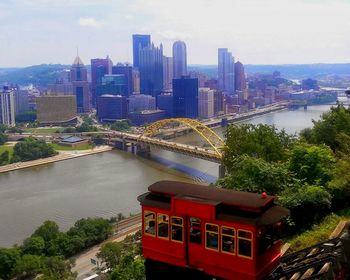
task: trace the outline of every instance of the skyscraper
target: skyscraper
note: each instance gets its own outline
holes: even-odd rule
[[[218,85],[219,89],[227,92],[233,94],[235,91],[234,85],[235,81],[234,74],[235,76],[234,69],[234,57],[233,57],[231,52],[230,51],[229,53],[227,48],[219,48],[218,51]]]
[[[214,91],[209,88],[199,88],[198,103],[198,113],[199,117],[204,118],[210,118],[214,116]]]
[[[91,83],[92,103],[95,107],[96,105],[96,89],[98,85],[101,85],[102,77],[107,74],[111,74],[112,72],[112,66],[113,64],[110,58],[107,55],[106,59],[97,58],[95,59],[91,59]]]
[[[7,126],[15,126],[15,102],[14,91],[10,90],[8,86],[4,86],[2,91],[0,93],[0,124],[3,124]]]
[[[166,91],[170,91],[172,88],[173,70],[173,61],[172,57],[169,57],[163,56],[163,89]]]
[[[160,94],[163,88],[163,47],[161,43],[159,48],[155,47],[153,43],[152,45],[141,49],[139,53],[139,61],[140,83],[140,89],[142,94],[146,94],[151,95],[155,97]]]
[[[119,63],[117,65],[112,67],[112,73],[120,75],[121,74],[125,76],[126,84],[126,96],[130,96],[133,92],[133,68],[131,65]]]
[[[134,34],[132,37],[133,39],[133,66],[135,67],[139,67],[139,53],[142,48],[145,48],[150,46],[151,44],[151,36],[149,35]]]
[[[117,95],[128,96],[127,85],[127,80],[124,74],[112,74],[110,75],[104,75],[102,78],[101,84],[97,86],[96,91],[96,98],[101,97],[99,96],[107,94],[110,95]]]
[[[242,63],[238,61],[235,64],[235,90],[238,91],[242,91],[246,90],[246,80],[244,67]]]
[[[73,93],[76,97],[77,107],[77,112],[80,113],[85,113],[90,111],[90,97],[89,84],[87,80],[87,70],[79,56],[77,56],[74,61],[70,72],[71,81],[73,88]]]
[[[186,44],[182,41],[175,41],[173,45],[173,75],[174,79],[178,79],[182,77],[180,76],[187,75],[187,59]]]
[[[119,119],[123,119],[127,118],[127,99],[125,96],[115,95],[102,95],[97,98],[97,115],[99,120],[103,122],[113,122]]]
[[[187,76],[183,76],[179,79],[173,79],[173,103],[174,117],[198,118],[198,79],[194,78],[194,79]]]

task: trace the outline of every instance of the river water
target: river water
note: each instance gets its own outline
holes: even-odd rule
[[[84,217],[103,217],[108,218],[122,212],[125,215],[138,212],[140,208],[136,197],[148,190],[147,186],[158,180],[170,180],[195,181],[201,183],[212,182],[216,180],[218,172],[218,164],[162,150],[152,149],[152,159],[148,160],[122,151],[113,151],[21,170],[0,174],[0,247],[8,247],[16,243],[20,244],[23,239],[27,237],[44,221],[49,219],[57,222],[62,230],[68,229],[77,220]],[[289,133],[298,133],[301,129],[312,126],[312,119],[317,120],[321,114],[329,109],[330,105],[311,106],[307,110],[285,111],[275,112],[242,122],[255,124],[262,123],[270,125],[274,124],[279,130],[283,128]],[[201,139],[194,133],[175,139],[179,142],[202,145]],[[224,128],[218,128],[217,133],[223,136]],[[191,178],[182,174],[187,173]]]

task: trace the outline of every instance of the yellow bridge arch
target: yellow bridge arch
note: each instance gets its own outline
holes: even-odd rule
[[[149,137],[153,137],[159,133],[160,129],[172,123],[178,123],[182,124],[191,129],[195,132],[210,145],[220,158],[222,158],[222,151],[225,145],[225,144],[221,137],[219,136],[210,128],[196,120],[192,119],[184,118],[169,118],[171,119],[166,119],[155,122],[146,127],[143,133],[139,139],[140,139],[144,136]]]

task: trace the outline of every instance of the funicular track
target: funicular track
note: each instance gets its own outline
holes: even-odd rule
[[[275,280],[273,279],[286,280],[311,279],[336,279],[334,272],[340,272],[339,263],[339,258],[342,249],[340,239],[338,238],[334,238],[294,253],[289,254],[281,258],[279,266],[268,276],[267,280]]]

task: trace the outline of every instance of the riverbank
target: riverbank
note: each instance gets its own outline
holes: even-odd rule
[[[59,151],[58,155],[56,155],[52,157],[34,160],[33,161],[21,162],[14,163],[2,166],[0,166],[0,173],[3,173],[21,169],[52,163],[56,162],[75,158],[104,152],[112,150],[112,147],[108,146],[100,146],[92,149],[85,150],[67,151]]]

